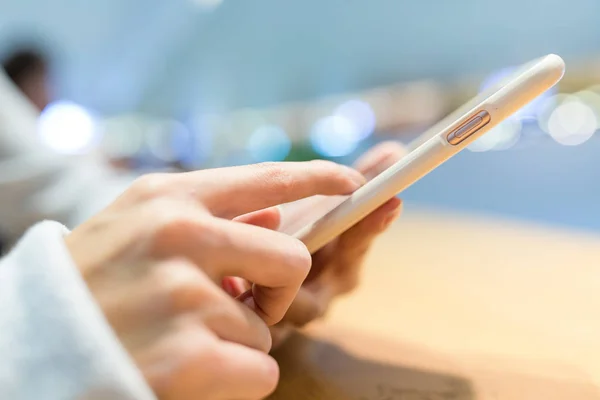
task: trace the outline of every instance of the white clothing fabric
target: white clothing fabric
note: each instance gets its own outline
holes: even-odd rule
[[[104,399],[125,400],[136,399],[144,400],[156,399],[139,371],[111,329],[97,305],[72,260],[63,239],[68,230],[59,223],[46,221],[32,227],[10,253],[0,261],[0,398],[15,400],[89,400]]]

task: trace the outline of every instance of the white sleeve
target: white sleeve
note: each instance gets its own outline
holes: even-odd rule
[[[72,261],[62,238],[69,231],[57,222],[42,222],[29,230],[13,251],[0,261],[0,398],[13,400],[46,399],[52,400],[131,399],[156,399],[137,368],[109,326]]]
[[[0,233],[12,240],[20,236],[28,227],[41,220],[48,219],[59,221],[72,228],[106,206],[130,184],[134,177],[119,173],[102,160],[89,157],[78,157],[59,154],[47,148],[37,138],[37,112],[33,106],[8,79],[0,69]]]

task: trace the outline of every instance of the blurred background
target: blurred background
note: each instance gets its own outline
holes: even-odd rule
[[[0,10],[0,58],[16,65],[42,61],[49,90],[40,101],[39,138],[49,148],[66,154],[101,153],[116,167],[140,172],[159,169],[194,169],[266,161],[326,158],[350,164],[362,151],[382,140],[408,141],[521,63],[552,52],[561,55],[567,63],[567,73],[560,85],[403,193],[408,205],[455,211],[491,214],[589,230],[600,230],[600,57],[600,3],[596,0],[493,1],[489,0],[421,1],[376,0],[284,1],[196,0],[106,0],[91,2],[24,0],[3,0]],[[21,51],[25,56],[13,59]]]

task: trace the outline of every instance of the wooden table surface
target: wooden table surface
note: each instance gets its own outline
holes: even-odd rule
[[[274,354],[283,368],[281,384],[272,399],[440,400],[445,399],[600,399],[600,235],[482,217],[436,213],[408,208],[403,217],[376,245],[367,262],[361,287],[354,293],[336,303],[325,321],[296,336]]]

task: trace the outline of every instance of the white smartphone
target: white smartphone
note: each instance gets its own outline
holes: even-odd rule
[[[291,234],[303,241],[311,252],[315,252],[358,222],[381,205],[407,188],[463,149],[511,115],[559,82],[564,73],[565,65],[561,57],[552,54],[523,65],[514,74],[467,103],[435,125],[409,145],[410,152],[396,163],[387,169],[349,196],[336,207]]]

